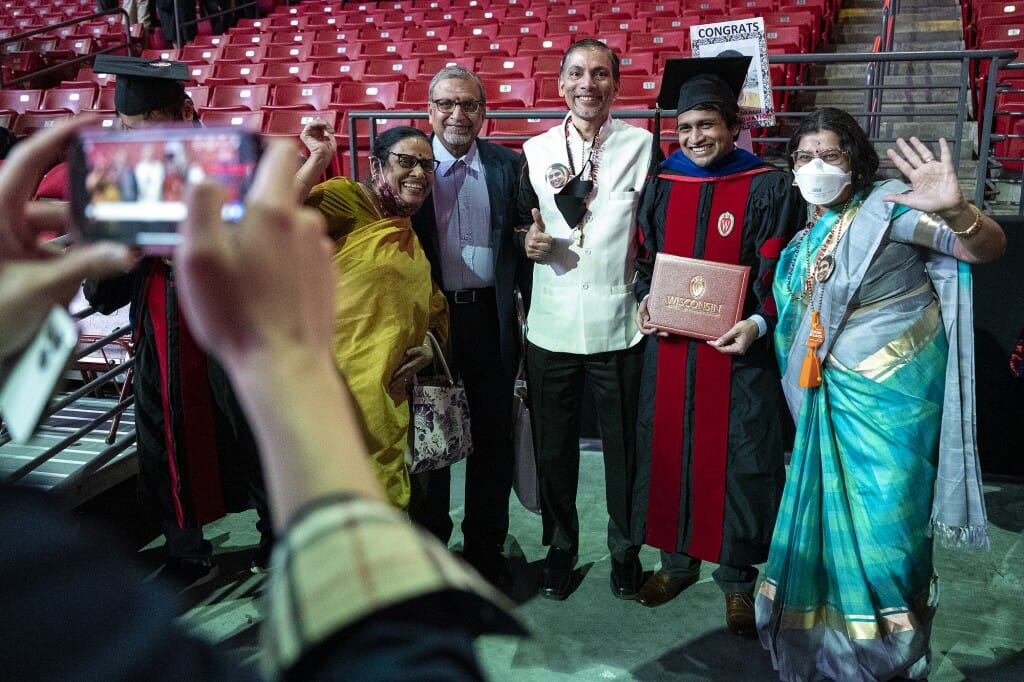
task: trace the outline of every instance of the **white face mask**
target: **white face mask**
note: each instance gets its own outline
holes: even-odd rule
[[[802,195],[806,201],[814,205],[827,205],[835,201],[850,184],[852,179],[852,172],[845,172],[838,167],[824,163],[821,159],[816,158],[793,172]]]

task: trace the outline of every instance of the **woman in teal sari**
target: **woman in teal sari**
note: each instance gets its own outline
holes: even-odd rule
[[[932,563],[932,534],[952,545],[986,546],[988,541],[974,437],[974,395],[970,273],[967,264],[996,259],[1006,247],[1001,227],[964,200],[944,139],[939,160],[915,137],[887,155],[912,184],[877,180],[878,156],[856,121],[843,111],[825,108],[804,119],[788,145],[795,179],[807,203],[808,223],[782,253],[773,289],[779,311],[776,344],[788,404],[797,426],[791,465],[756,608],[759,634],[783,680],[861,680],[922,679],[928,675],[930,626],[938,594]]]

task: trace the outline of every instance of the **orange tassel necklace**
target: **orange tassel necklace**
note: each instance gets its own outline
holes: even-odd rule
[[[820,310],[823,299],[825,282],[830,278],[835,266],[834,252],[845,233],[849,224],[848,217],[852,197],[846,201],[836,222],[825,237],[812,263],[810,243],[803,250],[805,254],[805,268],[804,279],[799,295],[794,293],[792,283],[793,271],[797,253],[791,263],[787,284],[792,300],[802,300],[811,305],[811,317],[809,333],[805,344],[808,349],[803,361],[797,384],[804,388],[817,388],[822,384],[821,363],[816,350],[821,347],[825,338],[824,329],[820,322]],[[803,238],[804,241],[814,224],[822,214],[822,210],[819,206],[812,215]]]

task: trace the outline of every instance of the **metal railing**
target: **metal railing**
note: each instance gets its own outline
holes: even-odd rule
[[[978,171],[971,201],[984,206],[987,168],[991,152],[995,88],[986,88],[978,122],[971,118],[972,66],[986,63],[987,82],[995,83],[997,71],[1016,57],[1016,51],[1003,49],[921,52],[883,52],[794,55],[770,55],[769,63],[798,65],[806,70],[844,64],[865,64],[868,73],[883,74],[895,64],[932,64],[951,63],[960,65],[958,75],[940,82],[935,77],[922,84],[893,84],[877,77],[863,83],[837,84],[800,83],[773,86],[773,90],[788,93],[790,101],[798,100],[794,108],[776,112],[777,124],[752,140],[765,159],[782,167],[786,165],[784,147],[799,121],[820,105],[816,103],[823,94],[852,93],[855,104],[841,106],[858,119],[875,145],[891,146],[898,137],[914,133],[928,144],[944,136],[951,145],[955,167],[959,170],[963,157],[976,156]],[[357,121],[367,120],[371,144],[377,133],[377,119],[426,119],[426,111],[353,111],[348,112],[349,150],[358,150]],[[566,110],[521,110],[489,109],[488,119],[561,119]],[[907,91],[927,93],[928,105],[947,105],[939,109],[907,108],[904,102]],[[613,109],[612,116],[633,119],[653,119],[653,109]],[[965,135],[969,125],[978,125],[978,147],[965,154]],[[942,130],[937,134],[909,132],[911,125],[922,126],[929,123],[929,130]],[[349,170],[351,177],[358,177],[357,157],[353,153]],[[950,90],[952,96],[945,100],[937,99],[936,91]],[[494,137],[494,141],[523,140],[527,137]],[[661,142],[673,142],[675,137],[661,136]],[[890,95],[901,92],[899,103]],[[665,110],[662,116],[672,116],[674,112]],[[897,132],[903,127],[909,128],[907,133]],[[883,156],[883,169],[887,168],[887,159]]]
[[[19,43],[39,35],[50,34],[63,28],[81,24],[107,16],[121,15],[125,35],[124,42],[100,48],[88,54],[80,55],[64,60],[59,63],[33,70],[10,80],[5,80],[2,70],[0,70],[0,89],[28,80],[41,77],[93,59],[95,55],[124,49],[131,53],[131,38],[127,12],[122,9],[111,9],[90,14],[19,33],[0,40],[0,54],[7,54],[7,45]]]

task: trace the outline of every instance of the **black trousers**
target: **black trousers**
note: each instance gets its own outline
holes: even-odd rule
[[[476,290],[471,302],[459,303],[449,296],[453,364],[452,371],[462,378],[470,408],[473,453],[466,461],[465,512],[463,524],[464,552],[468,557],[494,555],[502,549],[509,525],[509,503],[513,473],[513,455],[511,437],[514,373],[503,368],[500,359],[499,331],[494,289]],[[450,515],[450,469],[444,468],[413,476],[411,498],[408,510],[411,519],[426,528],[446,544],[450,540],[453,524]]]
[[[579,541],[579,524],[576,505],[580,462],[579,439],[585,382],[589,382],[595,397],[603,446],[608,524],[608,547],[614,560],[622,561],[639,550],[629,538],[633,502],[632,495],[636,466],[636,424],[643,342],[626,350],[585,355],[548,351],[529,343],[527,351],[527,376],[530,388],[531,410],[541,498],[544,543],[573,553],[577,552]]]

